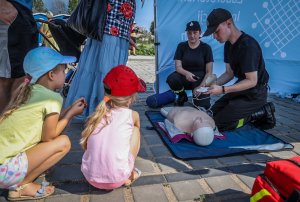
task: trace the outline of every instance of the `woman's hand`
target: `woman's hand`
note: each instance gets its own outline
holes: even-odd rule
[[[192,73],[190,72],[186,72],[185,75],[186,79],[190,82],[195,82],[198,80],[194,79],[197,77]]]
[[[13,22],[16,18],[18,14],[18,12],[14,6],[9,2],[5,0],[4,1],[0,1],[0,21],[1,21],[8,25],[12,24]]]

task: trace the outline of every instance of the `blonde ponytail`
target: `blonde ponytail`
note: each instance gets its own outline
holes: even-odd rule
[[[13,96],[8,105],[3,112],[0,117],[0,123],[10,115],[29,99],[31,95],[32,86],[27,82],[23,82],[17,89]]]
[[[136,101],[137,96],[137,92],[129,96],[127,96],[121,97],[123,96],[117,96],[105,95],[103,100],[100,102],[95,111],[88,119],[85,128],[82,133],[81,140],[80,138],[80,143],[83,149],[86,150],[87,148],[87,142],[89,137],[94,131],[103,118],[104,120],[105,118],[105,123],[103,127],[105,127],[111,121],[107,118],[113,108],[124,107],[129,107],[130,104]]]
[[[89,137],[93,132],[102,119],[106,117],[106,115],[109,110],[110,109],[106,106],[106,102],[103,100],[102,100],[97,107],[94,113],[89,117],[85,128],[82,133],[82,136],[80,140],[80,143],[83,149],[86,150],[87,146],[87,141]]]

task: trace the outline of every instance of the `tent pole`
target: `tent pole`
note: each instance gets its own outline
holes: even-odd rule
[[[157,22],[157,13],[156,9],[157,3],[156,5],[156,0],[153,0],[154,6],[153,4],[154,8],[154,29],[155,43],[154,41],[155,49],[155,78],[156,76],[155,82],[156,90],[155,88],[156,93],[159,93],[159,77],[157,73],[158,71],[159,73],[158,68],[158,45],[159,45],[158,41],[157,26],[156,28]]]

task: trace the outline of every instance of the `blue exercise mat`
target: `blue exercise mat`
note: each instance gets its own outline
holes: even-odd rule
[[[293,149],[293,145],[287,143],[276,137],[271,134],[257,128],[250,124],[244,126],[244,127],[231,131],[221,133],[225,135],[225,139],[215,139],[211,145],[203,147],[204,146],[199,146],[192,142],[190,142],[184,139],[176,143],[172,143],[163,130],[158,126],[157,122],[163,122],[165,118],[161,114],[159,111],[145,111],[146,115],[149,119],[153,126],[169,149],[177,158],[184,159],[197,159],[235,155],[245,153],[266,152],[273,151],[286,150]]]

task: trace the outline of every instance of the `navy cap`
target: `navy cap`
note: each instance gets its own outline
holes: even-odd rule
[[[192,22],[188,22],[186,25],[186,30],[184,31],[201,31],[201,29],[200,25],[198,21],[190,21]]]
[[[215,9],[208,15],[207,20],[207,29],[203,35],[204,36],[208,36],[215,32],[217,28],[219,25],[220,24],[231,18],[233,18],[232,17],[231,13],[227,10],[222,8],[219,8]]]

